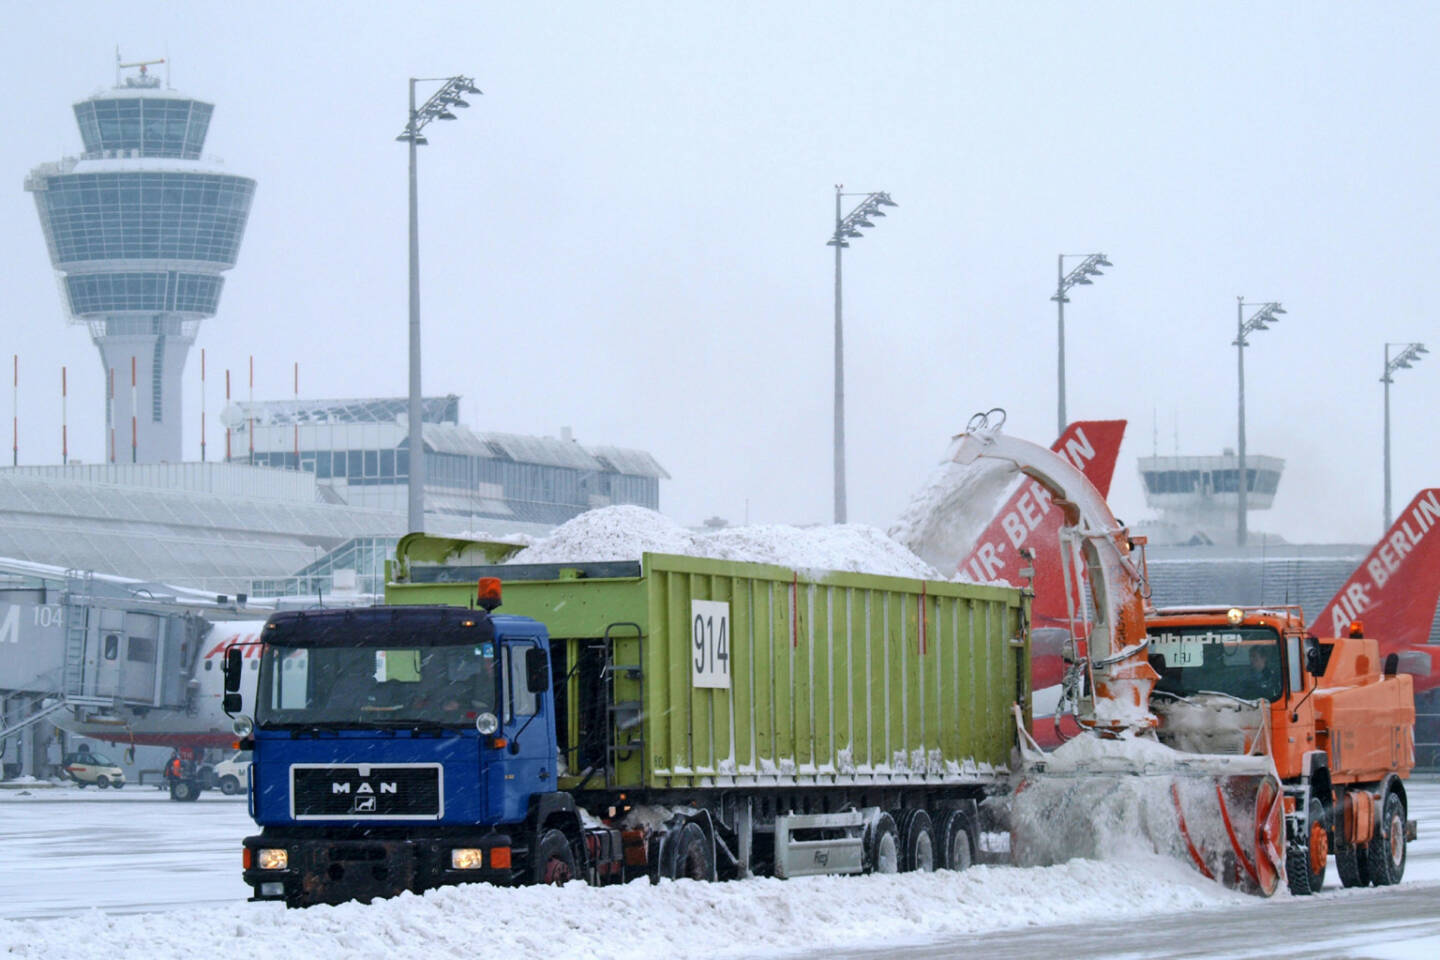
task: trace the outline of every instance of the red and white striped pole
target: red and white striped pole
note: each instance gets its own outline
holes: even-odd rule
[[[131,371],[132,375],[131,392],[132,426],[132,464],[138,462],[138,448],[137,383],[137,356],[132,355]]]
[[[205,349],[202,347],[201,354],[200,376],[201,382],[201,407],[200,430],[200,449],[202,464],[206,459],[206,444],[205,423],[206,415],[205,392]]]
[[[68,379],[66,366],[62,365],[62,464],[68,464]]]
[[[231,462],[231,428],[227,419],[225,430],[225,463]],[[225,372],[225,386],[226,410],[229,409],[231,397],[231,379],[230,372],[227,368]]]

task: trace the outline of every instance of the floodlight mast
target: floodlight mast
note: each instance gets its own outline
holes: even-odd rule
[[[423,533],[425,470],[421,393],[421,361],[419,272],[417,147],[429,142],[420,132],[433,120],[457,120],[450,107],[469,107],[462,94],[482,94],[470,77],[455,76],[446,78],[409,78],[409,120],[396,141],[408,142],[409,162],[409,338],[408,455],[408,530]],[[438,82],[443,85],[417,110],[416,104],[416,85],[423,82]]]
[[[887,216],[881,207],[898,207],[887,192],[844,193],[842,184],[835,184],[835,230],[826,244],[835,247],[834,313],[834,523],[845,523],[847,518],[845,466],[844,386],[841,251],[849,246],[848,239],[862,237],[861,228],[871,228],[875,226],[870,218]],[[842,216],[842,197],[861,196],[865,198],[849,214]]]
[[[1246,302],[1243,297],[1237,296],[1237,337],[1231,344],[1237,346],[1238,382],[1238,458],[1237,481],[1238,502],[1237,545],[1244,546],[1248,538],[1248,473],[1246,459],[1245,407],[1243,352],[1248,343],[1246,335],[1252,332],[1268,329],[1267,324],[1278,322],[1278,316],[1287,313],[1278,301],[1258,302]],[[1244,320],[1244,310],[1247,306],[1260,308],[1248,320]]]
[[[1408,369],[1429,352],[1422,342],[1394,343],[1386,342],[1385,347],[1385,360],[1381,381],[1384,386],[1383,464],[1384,470],[1384,530],[1388,530],[1393,522],[1391,491],[1391,437],[1390,388],[1393,373],[1400,369]],[[1389,352],[1392,347],[1402,347],[1401,352],[1392,359]]]
[[[1057,265],[1057,290],[1051,299],[1057,303],[1058,324],[1057,371],[1057,397],[1058,417],[1057,436],[1062,435],[1068,423],[1066,409],[1064,306],[1069,300],[1065,293],[1074,285],[1092,285],[1090,277],[1103,275],[1099,267],[1110,267],[1114,265],[1102,253],[1083,255],[1059,255]],[[1064,267],[1065,260],[1078,258],[1083,261],[1067,274]]]

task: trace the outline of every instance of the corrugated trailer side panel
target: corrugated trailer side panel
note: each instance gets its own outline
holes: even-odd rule
[[[621,769],[619,783],[653,788],[858,782],[955,781],[981,777],[1007,763],[1013,739],[1010,704],[1028,704],[1027,602],[1018,590],[852,574],[823,574],[817,581],[780,567],[647,554],[644,563],[650,626],[644,641],[646,768],[640,781],[633,769]],[[696,686],[695,600],[727,604],[725,687]]]
[[[509,580],[505,567],[460,565],[412,569],[413,581],[387,585],[387,603],[471,603],[475,574],[505,577],[503,611],[543,621],[571,666],[610,629],[613,641],[609,742],[614,748],[610,787],[690,788],[711,786],[974,781],[1007,764],[1014,736],[1010,704],[1029,705],[1028,597],[1014,589],[844,573],[802,574],[777,566],[646,553],[636,576]],[[696,686],[695,601],[726,604],[724,685]],[[595,732],[583,730],[576,675],[570,674],[565,718],[572,746]],[[621,729],[622,717],[633,721],[638,711],[640,726]]]

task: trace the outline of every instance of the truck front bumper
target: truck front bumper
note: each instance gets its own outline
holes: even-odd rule
[[[471,882],[510,883],[510,836],[495,833],[373,837],[360,832],[315,836],[316,831],[280,831],[244,838],[244,882],[254,890],[252,901],[282,901],[294,907],[391,897],[405,891],[419,892],[439,886]],[[452,852],[457,849],[481,851],[478,868],[457,869],[452,866]],[[286,850],[286,866],[282,869],[261,869],[260,850]]]

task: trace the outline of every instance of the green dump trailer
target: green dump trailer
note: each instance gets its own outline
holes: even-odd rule
[[[533,618],[548,629],[558,757],[556,787],[611,830],[627,876],[641,865],[653,876],[780,875],[965,867],[980,853],[980,800],[1005,784],[1016,737],[1016,707],[1029,722],[1029,594],[1019,589],[827,571],[799,571],[772,565],[646,553],[638,561],[535,564],[501,563],[517,546],[412,535],[401,540],[387,580],[386,604],[475,606],[478,580],[500,578],[503,598],[498,613]],[[604,859],[605,838],[573,838],[580,855]]]

